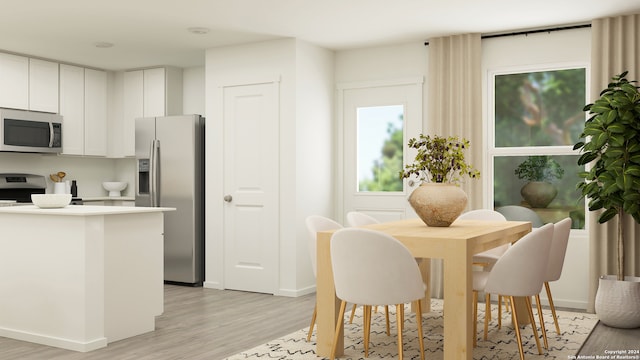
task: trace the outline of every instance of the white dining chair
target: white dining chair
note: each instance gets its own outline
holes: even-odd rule
[[[488,209],[476,209],[463,213],[457,219],[466,220],[500,221],[507,221],[504,215],[496,211]],[[495,263],[506,251],[511,244],[505,244],[501,246],[473,255],[473,263],[489,266]]]
[[[507,220],[512,221],[529,221],[532,223],[532,227],[535,228],[541,227],[544,223],[536,212],[529,208],[521,206],[513,205],[509,205],[496,208],[496,211],[504,215]]]
[[[548,266],[544,284],[552,314],[557,334],[560,335],[560,330],[549,284],[550,282],[559,280],[561,276],[569,238],[572,223],[571,219],[567,217],[555,223],[554,228],[553,239],[550,252]]]
[[[484,270],[489,271],[493,265],[506,251],[509,248],[510,244],[505,244],[495,248],[473,255],[473,265],[482,266]],[[494,210],[488,209],[476,209],[463,213],[457,219],[466,220],[497,221],[506,221],[506,218],[500,213]],[[491,318],[490,295],[485,293],[485,308],[486,324]],[[485,329],[484,338],[486,340],[487,329]],[[497,302],[500,308],[502,301]]]
[[[348,212],[346,217],[348,226],[352,227],[356,227],[379,223],[379,221],[373,217],[364,213],[356,211]],[[386,334],[390,336],[389,311],[388,306],[385,306]],[[353,303],[350,316],[349,323],[352,323],[354,318],[357,305]],[[377,307],[374,307],[374,313],[377,312]]]
[[[525,360],[519,324],[515,306],[515,297],[524,297],[525,302],[539,354],[542,355],[537,329],[532,310],[531,296],[535,296],[542,334],[546,340],[546,332],[543,321],[539,296],[546,276],[549,256],[554,229],[554,225],[550,223],[542,226],[525,235],[508,249],[505,253],[494,265],[491,271],[473,271],[473,289],[474,311],[474,346],[476,342],[477,320],[477,295],[479,291],[491,294],[498,294],[509,297],[513,324],[516,334],[521,360]],[[485,332],[487,328],[487,321],[485,317]]]
[[[317,215],[311,215],[306,218],[305,222],[309,235],[309,240],[308,245],[312,268],[314,276],[315,278],[317,275],[317,232],[344,228],[341,224],[329,218]],[[316,302],[312,316],[307,338],[307,341],[310,341],[313,331],[317,314],[317,304]]]
[[[364,213],[356,211],[349,211],[346,216],[347,220],[347,224],[351,227],[355,227],[367,225],[372,224],[379,223],[379,221],[373,217]]]
[[[414,302],[416,307],[416,320],[421,359],[424,360],[424,353],[421,300],[425,297],[425,286],[418,266],[408,249],[394,237],[374,230],[359,228],[345,228],[335,232],[331,239],[330,250],[336,295],[341,302],[330,359],[335,359],[336,348],[342,325],[347,302],[364,305],[364,343],[365,357],[368,357],[370,328],[371,324],[371,306],[376,305],[396,305],[398,343],[398,359],[403,360],[402,330],[404,322],[404,303]]]

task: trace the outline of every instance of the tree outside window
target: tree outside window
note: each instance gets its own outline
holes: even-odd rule
[[[565,217],[571,217],[573,221],[572,227],[578,229],[584,228],[584,203],[574,186],[580,180],[576,175],[581,170],[577,165],[578,155],[572,150],[572,146],[577,140],[584,126],[585,114],[582,109],[586,103],[586,68],[563,69],[500,74],[493,76],[494,104],[493,145],[489,150],[492,160],[494,181],[493,185],[494,207],[514,205],[530,208],[540,217],[543,223],[557,221]],[[530,197],[529,191],[522,188],[532,189],[531,182],[549,183],[554,189],[547,192],[556,193],[547,205]],[[556,168],[561,175],[539,179],[531,174],[547,172],[551,169],[533,169],[528,167],[542,165]]]

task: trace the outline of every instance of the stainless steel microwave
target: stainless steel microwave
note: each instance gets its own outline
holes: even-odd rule
[[[63,120],[61,115],[48,113],[9,109],[0,109],[0,151],[45,153],[62,153],[62,126]]]

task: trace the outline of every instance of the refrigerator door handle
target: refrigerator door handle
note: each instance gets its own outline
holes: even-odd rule
[[[150,166],[149,170],[150,176],[150,203],[151,207],[159,207],[160,205],[159,177],[160,173],[159,165],[160,147],[160,140],[151,140],[150,157]]]

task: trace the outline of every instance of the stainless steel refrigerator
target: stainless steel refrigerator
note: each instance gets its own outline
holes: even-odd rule
[[[204,279],[204,118],[198,115],[182,115],[178,116],[139,118],[135,120],[136,174],[136,206],[173,207],[177,210],[164,212],[164,282],[195,286],[202,286]]]

